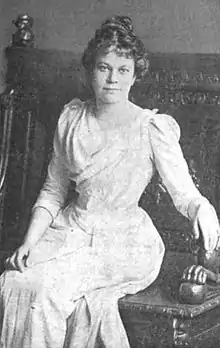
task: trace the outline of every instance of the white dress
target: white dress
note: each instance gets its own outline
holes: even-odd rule
[[[118,311],[117,300],[126,294],[134,293],[147,287],[157,278],[164,255],[164,245],[148,214],[138,206],[139,197],[151,179],[155,164],[177,208],[184,216],[193,219],[193,213],[197,205],[207,201],[198,191],[194,185],[190,176],[178,142],[180,134],[179,126],[172,117],[148,110],[144,110],[129,124],[116,130],[102,131],[93,113],[90,101],[85,102],[75,99],[64,108],[60,117],[54,139],[54,153],[48,169],[48,176],[35,205],[45,207],[55,219],[33,250],[29,257],[29,266],[25,272],[5,271],[0,278],[0,325],[1,333],[0,348],[90,348],[99,347],[99,342],[106,348],[129,348],[129,343]],[[70,180],[76,182],[77,199],[64,208],[64,204]]]

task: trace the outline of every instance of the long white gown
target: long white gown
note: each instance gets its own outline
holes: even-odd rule
[[[147,287],[157,278],[164,255],[164,245],[148,214],[138,206],[139,199],[144,189],[151,179],[155,164],[169,192],[177,209],[186,217],[193,219],[197,205],[210,203],[199,192],[194,185],[190,176],[178,142],[180,135],[179,127],[172,117],[144,109],[131,123],[116,130],[102,131],[92,111],[91,101],[83,102],[76,98],[64,108],[60,117],[54,139],[54,153],[48,169],[48,177],[35,205],[45,207],[52,214],[54,221],[37,244],[30,255],[28,267],[23,274],[17,271],[5,271],[0,278],[0,348],[90,348],[99,347],[99,342],[106,348],[129,348],[129,343],[118,311],[117,300],[126,294],[134,293]],[[75,181],[78,198],[63,209],[70,180]]]

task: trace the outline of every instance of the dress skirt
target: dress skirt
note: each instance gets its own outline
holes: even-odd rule
[[[28,261],[28,266],[23,273],[16,271],[5,271],[0,278],[1,340],[0,348],[77,348],[114,347],[129,348],[129,343],[118,310],[118,299],[129,293],[134,293],[144,288],[152,283],[158,275],[164,254],[164,247],[159,235],[148,216],[144,212],[143,217],[147,220],[149,232],[148,242],[142,243],[143,248],[140,247],[140,238],[144,238],[141,231],[136,234],[136,239],[129,237],[131,231],[127,229],[126,237],[119,226],[114,236],[115,226],[108,227],[108,233],[101,233],[102,227],[93,235],[87,233],[75,223],[71,222],[71,228],[64,224],[64,219],[61,214],[46,232],[30,254]],[[130,243],[130,249],[127,248],[126,243]]]

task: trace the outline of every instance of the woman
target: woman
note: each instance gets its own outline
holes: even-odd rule
[[[219,233],[219,226],[215,211],[206,198],[199,193],[192,181],[178,142],[181,133],[177,124],[171,116],[157,114],[153,111],[145,110],[130,102],[128,97],[131,86],[144,75],[148,68],[148,61],[143,45],[134,32],[131,21],[128,17],[116,16],[105,21],[97,31],[85,50],[82,60],[90,84],[94,93],[94,98],[85,102],[75,99],[65,106],[59,120],[54,139],[54,153],[48,169],[48,176],[34,207],[29,229],[23,243],[6,262],[8,268],[0,278],[1,347],[7,348],[20,347],[36,348],[87,347],[92,348],[101,345],[107,348],[129,348],[129,343],[118,312],[117,303],[118,299],[126,294],[134,293],[149,286],[157,277],[164,255],[164,245],[148,214],[137,205],[140,197],[152,176],[155,164],[170,194],[177,209],[194,223],[194,232],[197,239],[201,230],[206,250],[214,250]],[[70,181],[76,182],[77,199],[65,206],[65,199]]]

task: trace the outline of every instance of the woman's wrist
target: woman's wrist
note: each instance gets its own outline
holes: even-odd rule
[[[54,220],[54,218],[52,214],[46,207],[42,206],[38,206],[34,207],[32,214],[32,218],[33,220],[35,219],[39,219],[40,216],[40,218],[45,217],[45,213],[46,214],[50,217],[51,221],[50,222],[51,224]]]
[[[210,203],[206,197],[202,196],[200,197],[198,197],[190,201],[190,202],[188,206],[187,214],[189,219],[193,221],[194,221],[195,217],[196,218],[198,210],[199,209],[202,207],[204,208],[208,208],[209,209],[211,204]]]
[[[53,221],[51,213],[46,209],[43,208],[45,207],[36,207],[33,212],[27,233],[24,239],[23,245],[27,246],[31,248],[35,245]]]

